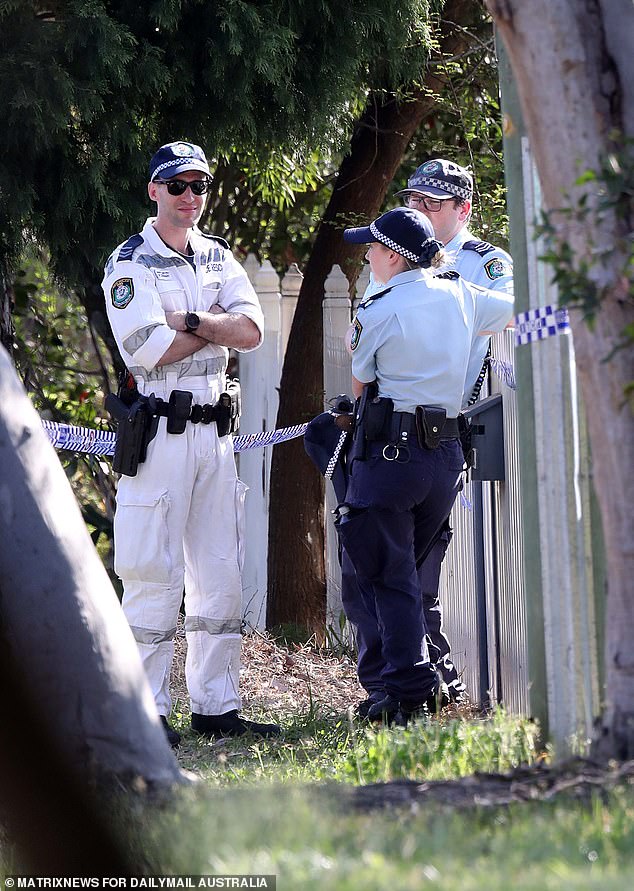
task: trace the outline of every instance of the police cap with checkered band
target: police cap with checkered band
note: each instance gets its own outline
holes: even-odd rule
[[[454,198],[471,201],[473,194],[473,180],[471,175],[465,168],[444,159],[433,159],[419,166],[408,180],[408,188],[395,193],[399,195],[406,195],[414,192],[443,200]]]
[[[149,180],[162,179],[169,179],[181,173],[192,170],[204,173],[209,177],[211,176],[207,160],[203,151],[198,145],[186,142],[172,142],[161,147],[153,156],[149,165]]]
[[[412,208],[400,207],[387,212],[367,226],[344,230],[344,240],[352,243],[361,244],[379,242],[414,263],[425,268],[429,267],[433,258],[443,247],[442,243],[435,239],[432,224],[425,215]]]

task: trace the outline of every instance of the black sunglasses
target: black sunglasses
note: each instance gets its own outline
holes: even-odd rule
[[[173,196],[180,196],[184,194],[189,186],[194,195],[200,196],[205,194],[209,189],[211,184],[210,180],[204,179],[188,181],[178,179],[166,180],[157,179],[153,181],[158,184],[162,184],[166,185],[168,193]]]

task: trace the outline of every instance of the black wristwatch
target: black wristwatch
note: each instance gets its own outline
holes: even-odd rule
[[[192,312],[187,312],[185,319],[185,323],[186,331],[190,333],[196,333],[197,330],[200,324],[200,318],[197,314]]]

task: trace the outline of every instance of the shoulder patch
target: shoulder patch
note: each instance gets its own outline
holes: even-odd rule
[[[204,238],[219,242],[221,246],[227,249],[231,249],[229,243],[223,238],[219,236],[214,235],[200,232],[200,233]]]
[[[134,286],[132,278],[119,278],[111,285],[111,300],[114,307],[118,309],[123,309],[130,303],[134,296]]]
[[[506,275],[510,275],[512,271],[510,264],[501,258],[492,258],[484,264],[484,269],[486,274],[489,279],[494,280],[502,277]]]
[[[119,251],[117,258],[118,261],[126,261],[131,260],[135,249],[141,244],[143,243],[143,237],[139,234],[135,234],[128,239],[122,246]]]
[[[465,242],[461,247],[461,249],[474,251],[480,255],[483,256],[496,248],[491,244],[484,241],[474,241]]]
[[[449,270],[444,272],[443,272],[436,275],[435,278],[441,279],[456,280],[460,278],[460,274],[454,270]]]
[[[358,345],[362,331],[363,327],[361,323],[358,318],[355,318],[353,325],[353,330],[351,335],[350,346],[351,350],[354,351]]]

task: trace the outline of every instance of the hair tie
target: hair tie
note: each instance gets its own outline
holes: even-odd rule
[[[418,263],[422,268],[429,268],[434,257],[443,249],[444,245],[435,239],[430,237],[425,240],[421,246],[421,252],[419,256]]]

